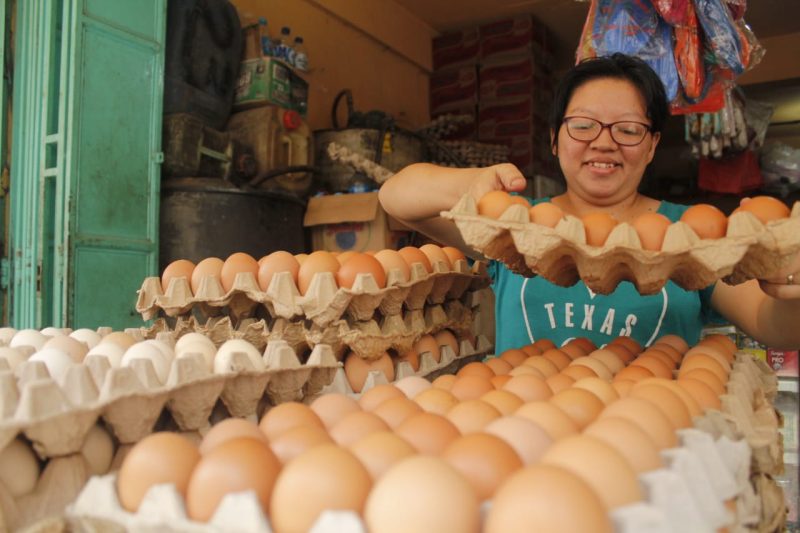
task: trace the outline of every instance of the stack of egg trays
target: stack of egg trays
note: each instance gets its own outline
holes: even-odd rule
[[[478,262],[470,267],[465,260],[458,260],[451,270],[442,262],[434,263],[432,273],[428,273],[421,263],[412,265],[410,281],[402,283],[399,271],[389,271],[386,288],[380,290],[371,274],[359,274],[351,289],[338,288],[332,273],[320,273],[315,275],[306,294],[301,297],[289,273],[276,273],[266,292],[260,290],[252,273],[238,274],[231,290],[224,294],[218,280],[213,277],[203,278],[196,295],[192,296],[186,278],[178,278],[171,281],[166,293],[162,291],[159,277],[146,278],[140,290],[136,308],[146,321],[161,314],[186,322],[193,310],[200,310],[201,321],[228,316],[236,327],[249,323],[248,319],[263,313],[267,315],[262,328],[270,340],[285,340],[296,349],[324,344],[331,346],[338,359],[349,349],[365,359],[374,359],[390,348],[404,354],[424,334],[451,328],[457,334],[469,332],[473,322],[474,292],[489,285],[485,263]]]
[[[759,410],[770,408],[776,386],[773,373],[746,353],[738,352],[731,376],[732,383],[723,399],[723,411],[707,409],[703,415],[694,419],[694,427],[678,431],[680,446],[662,451],[665,467],[641,474],[640,479],[645,496],[644,501],[615,509],[609,514],[616,530],[622,533],[645,533],[669,530],[692,531],[717,530],[709,525],[712,520],[721,528],[726,522],[730,530],[775,531],[785,519],[785,508],[772,508],[766,515],[762,500],[775,494],[765,494],[763,489],[770,486],[761,478],[751,480],[751,461],[758,453],[759,443],[744,437],[740,428],[753,424]],[[231,494],[224,499],[210,521],[205,524],[189,521],[182,499],[173,486],[155,486],[146,494],[138,513],[129,513],[122,508],[116,496],[115,474],[92,478],[76,501],[67,509],[67,519],[88,529],[105,520],[131,529],[169,527],[171,531],[207,533],[226,531],[235,523],[238,532],[271,533],[269,522],[252,493]],[[325,511],[311,531],[315,533],[363,533],[367,527],[355,513],[342,511]],[[733,525],[721,502],[734,500],[736,509]],[[377,375],[369,375],[365,390],[382,383]],[[484,502],[483,517],[492,502]],[[777,442],[773,432],[768,440]]]
[[[795,202],[789,218],[762,223],[750,212],[735,213],[729,217],[726,237],[718,239],[700,239],[688,225],[680,221],[669,225],[661,251],[644,250],[636,232],[629,223],[618,223],[602,247],[587,246],[584,227],[580,219],[568,214],[553,228],[529,222],[527,208],[516,204],[511,206],[496,220],[478,214],[476,202],[472,196],[466,194],[451,211],[442,212],[442,216],[454,221],[467,244],[487,257],[501,261],[514,271],[528,277],[539,275],[560,286],[572,286],[580,279],[595,293],[610,294],[623,279],[632,282],[641,294],[657,294],[669,279],[687,290],[700,290],[721,279],[730,284],[737,284],[751,279],[768,277],[785,266],[800,249],[800,202]]]

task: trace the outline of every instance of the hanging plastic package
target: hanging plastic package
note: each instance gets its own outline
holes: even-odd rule
[[[754,33],[744,19],[738,19],[735,23],[742,47],[741,58],[745,71],[750,70],[760,63],[765,53],[765,49],[757,39]]]
[[[743,19],[747,6],[747,0],[725,0],[725,3],[730,13],[733,20],[738,21]]]
[[[651,0],[659,14],[667,23],[673,26],[681,26],[687,24],[690,14],[689,14],[692,4],[692,0]]]
[[[660,77],[665,87],[668,100],[672,101],[678,95],[679,79],[672,48],[672,29],[658,14],[652,4],[635,0],[594,0],[591,5],[581,44],[578,50],[578,61],[590,57],[611,55],[618,52],[639,57],[651,66]],[[591,39],[591,46],[585,41]],[[589,25],[592,18],[594,23]]]
[[[737,29],[723,0],[696,0],[696,8],[697,16],[704,33],[708,46],[714,55],[714,60],[717,65],[730,69],[737,75],[741,74],[744,70],[744,65],[742,61],[742,46]]]
[[[674,48],[675,61],[683,90],[684,96],[688,99],[695,101],[701,97],[705,82],[705,74],[703,60],[701,52],[701,45],[698,22],[693,3],[689,1],[686,5],[686,19],[685,23],[674,28],[675,43]],[[656,4],[660,3],[656,0]]]
[[[597,0],[591,0],[586,19],[584,23],[578,47],[576,51],[576,63],[586,59],[597,57],[596,49],[595,49],[592,36],[596,18],[596,14],[598,9]]]

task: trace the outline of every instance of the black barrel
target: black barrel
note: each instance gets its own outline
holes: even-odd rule
[[[278,192],[250,191],[240,189],[220,179],[202,178],[177,178],[163,181],[160,211],[160,270],[176,259],[188,259],[195,262],[214,256],[223,259],[236,252],[245,252],[257,259],[273,251],[284,250],[294,254],[305,251],[305,234],[302,222],[307,204],[296,197]]]

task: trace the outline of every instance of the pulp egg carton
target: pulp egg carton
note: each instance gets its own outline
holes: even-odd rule
[[[135,443],[152,432],[164,409],[168,410],[180,430],[189,431],[205,427],[219,399],[233,417],[255,416],[263,400],[274,404],[301,399],[306,395],[313,395],[332,381],[339,364],[329,346],[317,345],[303,364],[285,340],[268,343],[262,357],[254,347],[251,351],[228,351],[222,359],[216,357],[212,371],[203,353],[186,353],[175,357],[161,375],[150,358],[131,359],[129,366],[112,367],[108,357],[98,354],[87,356],[83,363],[70,366],[60,380],[53,379],[42,361],[27,361],[18,366],[16,375],[9,371],[0,371],[0,450],[19,434],[24,434],[41,458],[69,455],[79,450],[89,430],[101,418],[121,444]],[[169,341],[169,334],[161,333],[158,338]]]
[[[719,279],[731,284],[741,283],[749,279],[768,277],[785,266],[800,249],[800,202],[795,203],[789,218],[769,222],[765,225],[749,212],[740,212],[729,216],[727,235],[719,239],[700,239],[688,225],[682,222],[674,222],[667,230],[661,251],[644,250],[636,232],[629,223],[618,223],[602,247],[586,245],[584,226],[579,218],[567,214],[554,228],[528,222],[527,207],[513,204],[497,220],[478,215],[476,200],[470,195],[465,195],[450,211],[442,212],[442,216],[454,221],[467,244],[487,257],[501,261],[510,269],[526,277],[539,275],[559,286],[572,286],[580,279],[595,293],[608,294],[623,280],[631,281],[641,294],[656,294],[669,279],[687,290],[697,290],[707,287]]]
[[[372,274],[358,274],[352,288],[339,288],[332,273],[319,273],[314,276],[305,295],[300,295],[291,275],[287,272],[275,274],[267,290],[261,291],[252,273],[238,273],[230,291],[224,292],[218,279],[211,276],[202,279],[196,295],[192,294],[187,278],[172,279],[164,294],[159,277],[146,278],[138,293],[136,309],[146,321],[157,316],[160,310],[169,317],[188,314],[196,306],[205,317],[227,313],[237,319],[251,316],[260,305],[270,316],[288,319],[307,319],[323,327],[347,314],[355,320],[370,320],[377,309],[384,315],[398,314],[403,306],[411,310],[423,308],[426,302],[437,304],[462,297],[467,290],[475,290],[487,286],[489,282],[484,264],[479,262],[471,267],[463,260],[458,260],[451,271],[442,261],[433,265],[434,271],[429,274],[420,263],[412,265],[410,280],[402,283],[399,270],[389,272],[386,288],[379,289]]]

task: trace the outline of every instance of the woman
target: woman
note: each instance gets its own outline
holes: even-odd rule
[[[691,345],[698,341],[702,326],[711,320],[714,310],[758,341],[775,348],[794,349],[800,346],[800,253],[786,270],[767,280],[753,280],[733,287],[720,281],[702,291],[685,291],[670,281],[658,295],[640,296],[631,283],[623,281],[611,295],[595,295],[581,282],[568,289],[556,286],[539,277],[525,279],[496,262],[489,263],[496,300],[496,353],[547,337],[559,345],[575,337],[586,336],[600,346],[620,335],[629,335],[645,346],[664,334],[678,334]],[[657,75],[641,60],[620,54],[579,63],[567,73],[558,86],[551,115],[551,147],[560,164],[568,188],[565,193],[548,200],[567,213],[579,217],[591,212],[604,211],[627,223],[646,212],[659,212],[676,222],[687,207],[646,197],[637,192],[646,167],[652,161],[668,112],[663,85]],[[466,246],[454,224],[438,216],[441,211],[449,210],[467,192],[478,199],[491,190],[522,191],[526,180],[516,167],[508,163],[476,169],[452,169],[417,163],[402,170],[385,183],[380,192],[380,200],[386,212],[443,244],[457,246],[474,258],[477,254]]]

